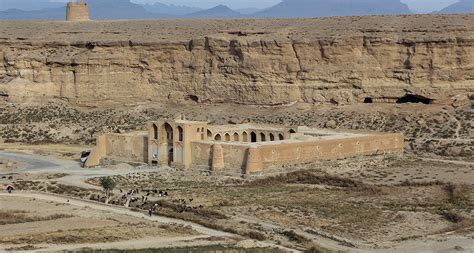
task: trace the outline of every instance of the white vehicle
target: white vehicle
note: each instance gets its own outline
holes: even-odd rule
[[[87,151],[83,151],[81,155],[80,161],[80,165],[83,169],[85,167],[85,163],[86,163],[89,157],[91,152],[90,150],[85,150]]]

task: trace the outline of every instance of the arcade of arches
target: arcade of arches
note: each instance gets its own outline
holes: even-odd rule
[[[236,142],[242,142],[246,143],[250,142],[255,143],[255,142],[276,141],[281,141],[285,140],[284,133],[276,132],[262,132],[258,130],[250,130],[239,132],[233,132],[231,139],[231,133],[227,132],[213,134],[212,131],[208,130],[207,140],[212,141]],[[223,135],[226,138],[222,138]],[[261,138],[257,138],[258,135]],[[250,136],[252,138],[249,138],[249,134]]]
[[[227,174],[251,174],[264,172],[272,168],[330,159],[341,159],[349,157],[403,152],[404,146],[404,136],[400,134],[362,132],[350,130],[344,131],[303,127],[292,127],[277,125],[261,125],[251,124],[229,125],[210,125],[206,122],[186,120],[182,114],[171,120],[161,120],[148,123],[148,131],[123,134],[106,134],[97,137],[97,146],[92,151],[86,166],[91,167],[103,164],[104,161],[128,161],[136,163],[146,163],[152,166],[168,166],[180,169],[206,169],[216,172]]]

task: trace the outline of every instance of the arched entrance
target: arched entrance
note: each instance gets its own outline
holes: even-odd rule
[[[183,133],[183,128],[180,126],[178,126],[179,141],[182,142],[184,137],[183,138],[184,131]]]
[[[179,141],[173,148],[173,158],[174,162],[179,163],[183,163],[184,159],[184,151],[183,147],[184,135],[184,131],[182,127],[181,126],[177,126],[178,137],[178,141]]]
[[[209,130],[207,130],[207,136],[208,140],[212,140],[213,139],[213,135],[211,131]]]
[[[159,132],[158,127],[156,124],[152,124],[153,138],[153,141],[151,141],[151,144],[149,152],[151,152],[149,157],[151,165],[153,166],[157,166],[159,158],[158,159],[159,150],[158,137],[159,139],[158,130]]]
[[[154,138],[152,139],[157,140],[158,138],[158,128],[156,124],[153,124],[153,136]]]
[[[251,135],[251,142],[253,143],[257,142],[257,136],[255,132],[252,132]]]
[[[165,123],[162,127],[161,131],[162,135],[161,146],[165,148],[164,153],[162,157],[161,161],[166,161],[168,165],[172,165],[171,164],[174,160],[173,143],[173,139],[174,135],[173,134],[173,130],[172,126],[168,123]]]

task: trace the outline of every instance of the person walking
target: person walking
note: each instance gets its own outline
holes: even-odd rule
[[[148,211],[150,218],[152,215],[152,210],[151,207]]]

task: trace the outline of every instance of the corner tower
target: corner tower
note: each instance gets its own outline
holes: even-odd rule
[[[74,0],[69,0],[67,7],[66,20],[69,21],[86,21],[90,20],[89,17],[89,12],[87,4],[82,0],[77,0],[77,2],[72,1]]]

